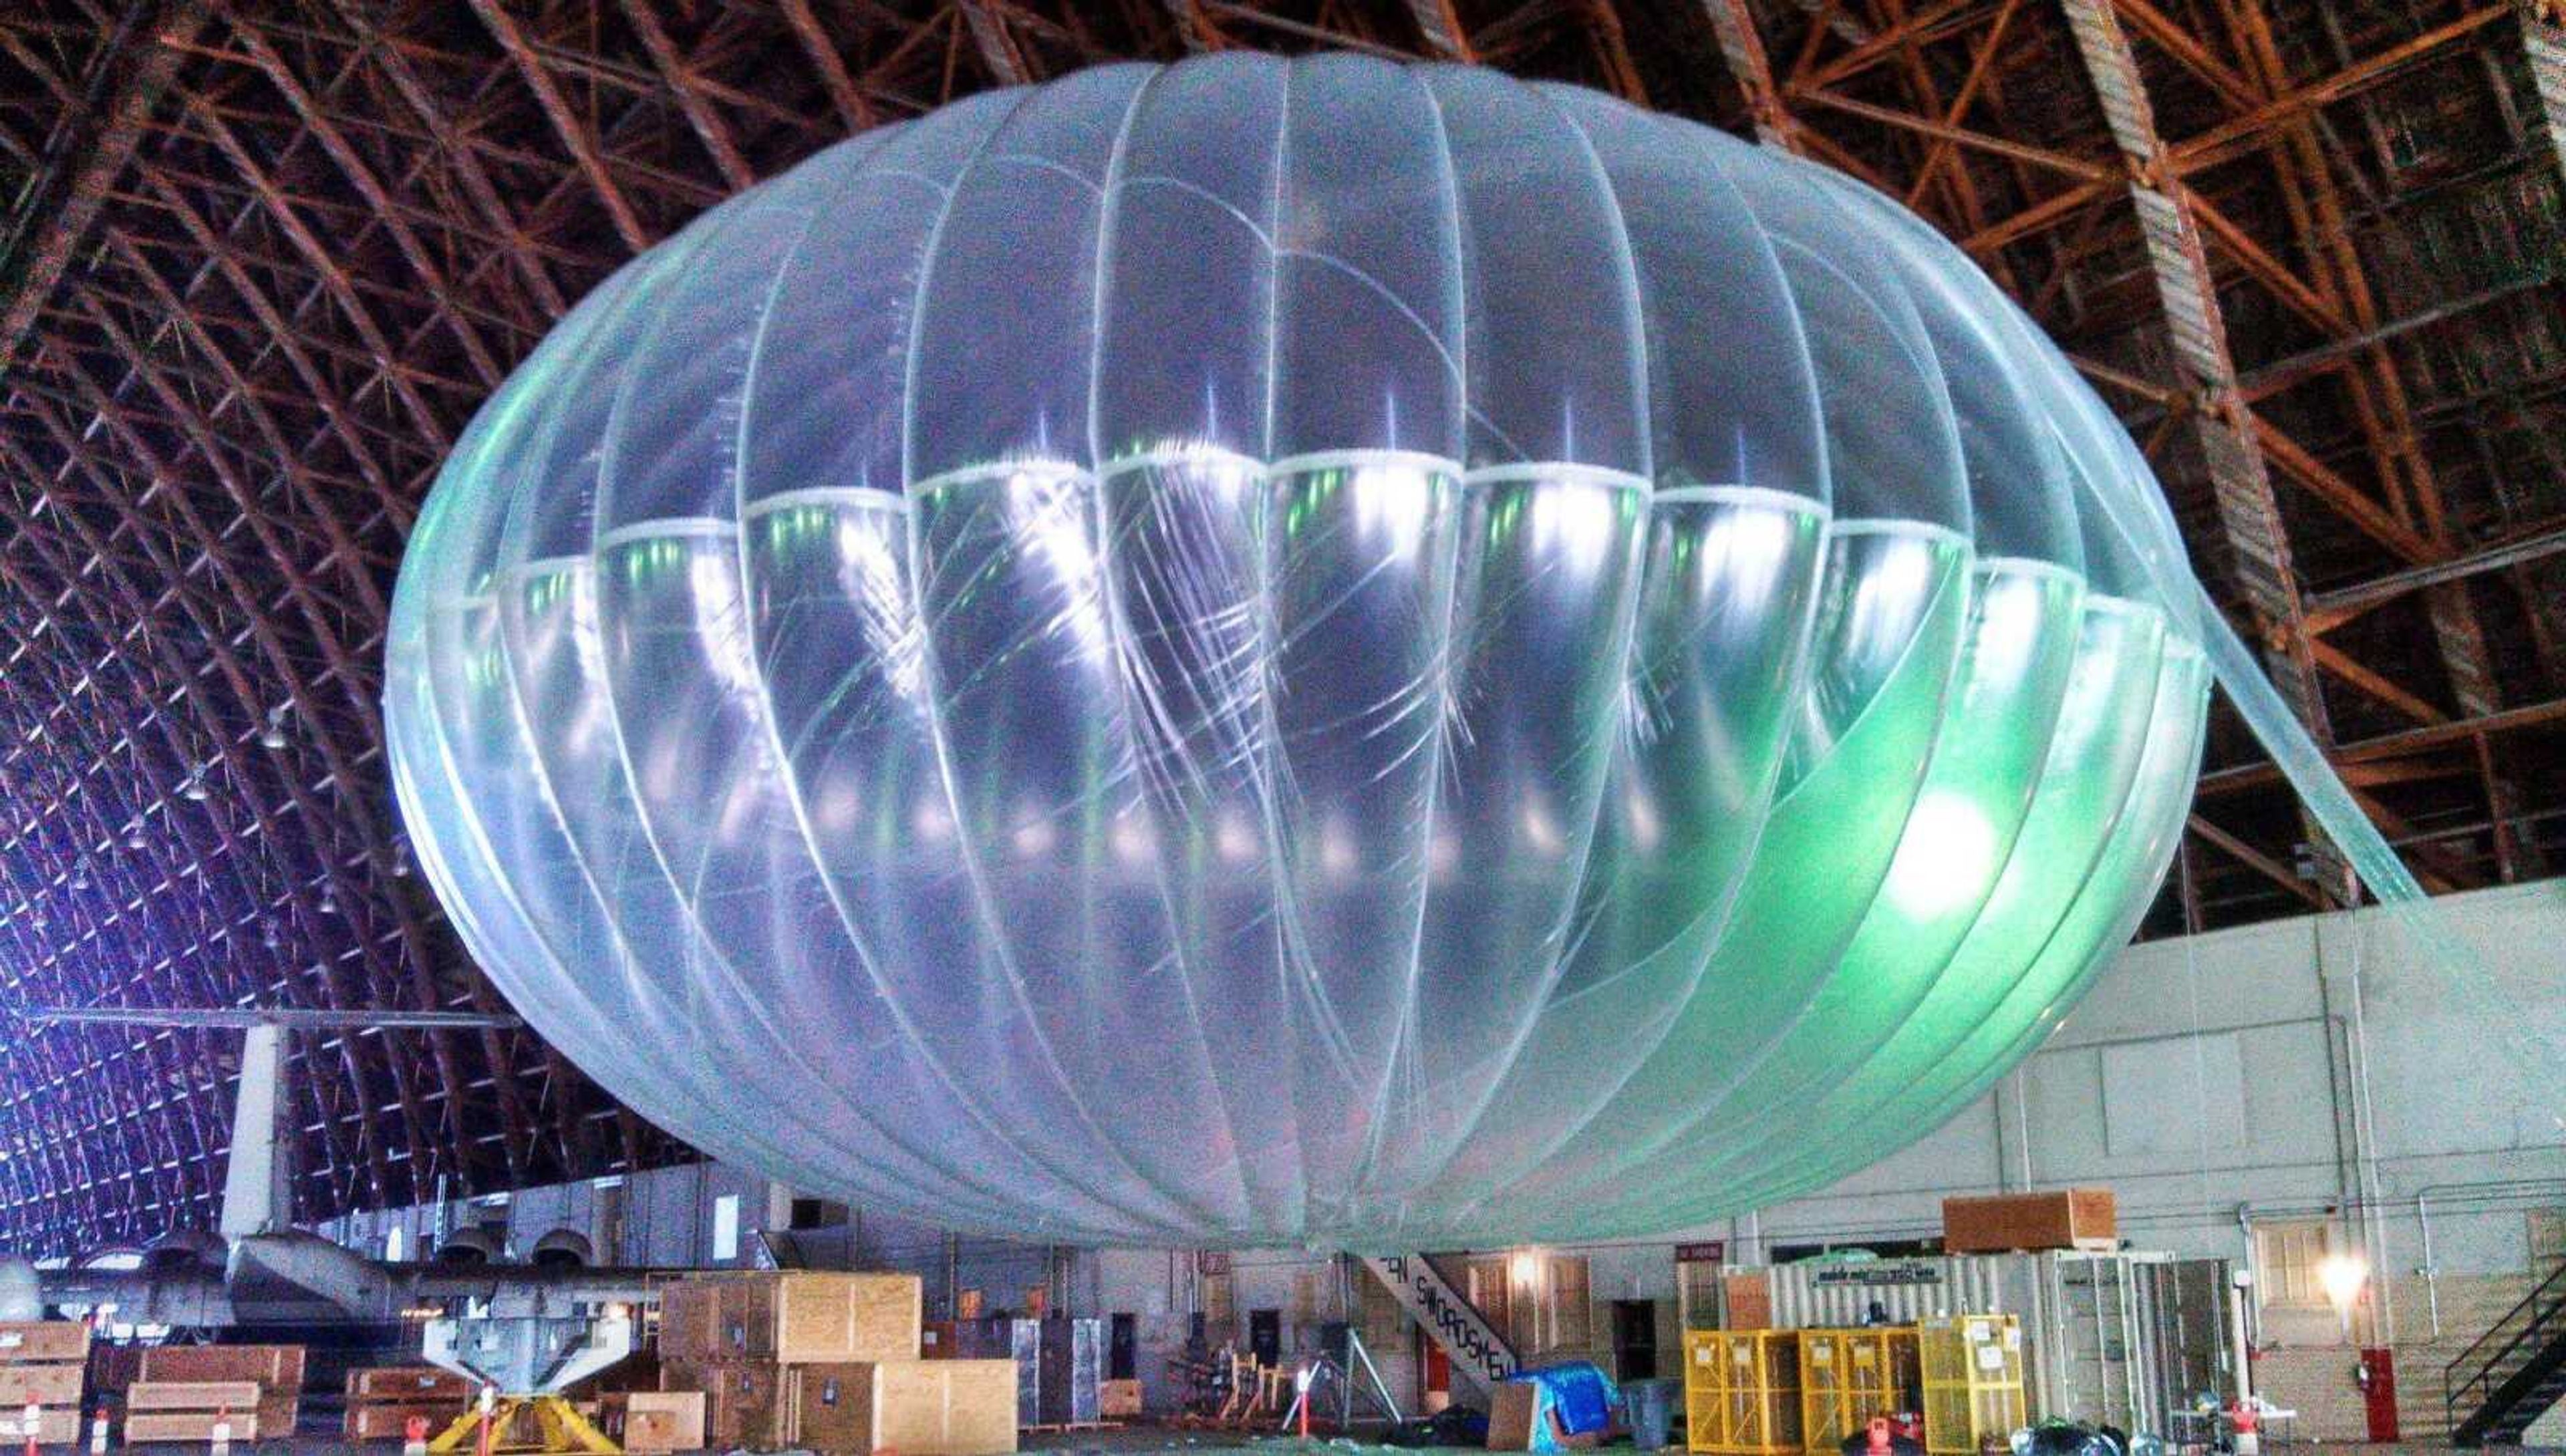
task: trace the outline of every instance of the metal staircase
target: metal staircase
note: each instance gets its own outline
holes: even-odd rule
[[[1491,1390],[1516,1371],[1519,1361],[1514,1349],[1458,1288],[1448,1281],[1425,1255],[1367,1257],[1364,1264],[1392,1290],[1407,1311],[1446,1352],[1454,1371]]]
[[[2521,1444],[2523,1432],[2566,1393],[2566,1267],[2560,1267],[2444,1369],[2445,1402],[2453,1445]]]

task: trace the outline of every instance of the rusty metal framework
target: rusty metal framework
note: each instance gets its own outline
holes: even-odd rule
[[[2204,575],[2377,822],[2438,890],[2537,877],[2566,863],[2566,14],[2527,0],[25,0],[0,20],[0,996],[17,1001],[488,1010],[494,1001],[409,863],[386,788],[378,700],[386,591],[419,496],[475,405],[586,288],[709,203],[858,128],[1101,60],[1234,47],[1358,49],[1482,63],[1587,83],[1825,160],[1909,201],[1956,238],[2068,345],[2158,462]],[[641,1166],[686,1155],[521,1031],[298,1032],[304,1216]],[[0,1246],[69,1253],[208,1222],[226,1136],[228,1037],[184,1028],[0,1027]],[[2218,926],[2342,901],[2343,871],[2238,728],[2221,719],[2181,870],[2150,933]]]

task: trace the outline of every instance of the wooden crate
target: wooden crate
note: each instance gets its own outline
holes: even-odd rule
[[[459,1373],[433,1366],[416,1365],[359,1368],[348,1371],[344,1391],[349,1402],[460,1403],[473,1395],[473,1383]]]
[[[914,1360],[919,1358],[922,1308],[921,1283],[915,1276],[795,1271],[729,1277],[714,1282],[717,1326],[713,1352],[680,1357],[771,1361],[782,1364]]]
[[[997,1456],[1017,1450],[1017,1372],[1013,1360],[911,1360],[798,1365],[788,1371],[791,1443],[828,1456],[867,1456],[893,1450],[903,1456]]]
[[[140,1358],[139,1379],[146,1382],[252,1381],[260,1385],[265,1396],[299,1396],[303,1385],[306,1347],[294,1344],[242,1345],[165,1345],[146,1349]]]
[[[0,1409],[17,1410],[28,1404],[77,1406],[82,1403],[86,1374],[86,1366],[80,1362],[0,1364]]]
[[[259,1428],[274,1438],[289,1437],[297,1426],[306,1359],[305,1347],[298,1344],[241,1344],[237,1345],[166,1345],[144,1349],[139,1362],[140,1380],[133,1388],[146,1384],[249,1382],[259,1388],[254,1404]]]
[[[254,1412],[261,1400],[259,1387],[253,1381],[144,1381],[128,1388],[127,1408],[129,1413],[152,1412],[214,1412],[226,1409],[236,1414]]]
[[[90,1329],[81,1322],[0,1322],[0,1363],[14,1364],[29,1363],[80,1362],[87,1358],[90,1346]]]
[[[662,1360],[707,1362],[724,1356],[720,1333],[718,1290],[723,1280],[717,1277],[697,1277],[666,1284],[657,1291],[658,1350]]]
[[[1722,1279],[1722,1327],[1734,1330],[1751,1330],[1769,1328],[1772,1323],[1772,1306],[1769,1280],[1762,1271],[1725,1274]]]
[[[2116,1201],[2112,1191],[2102,1188],[2073,1188],[2046,1192],[1945,1198],[1942,1203],[1945,1252],[1955,1254],[2073,1249],[2107,1253],[2118,1247]]]
[[[40,1408],[36,1435],[39,1445],[74,1445],[80,1441],[82,1433],[82,1414],[75,1406]],[[0,1410],[0,1442],[5,1442],[14,1449],[26,1440],[23,1424],[23,1406]]]
[[[6,1416],[7,1431],[0,1438],[14,1445],[33,1437],[39,1445],[70,1445],[79,1441],[91,1339],[87,1326],[77,1322],[11,1322],[0,1325],[0,1416]],[[24,1412],[32,1404],[37,1410],[33,1431],[29,1433]]]
[[[227,1422],[234,1442],[256,1441],[261,1431],[281,1434],[261,1416],[261,1388],[254,1380],[145,1380],[131,1384],[126,1395],[125,1440],[127,1445],[169,1442],[203,1443],[210,1440],[216,1422]]]
[[[214,1425],[219,1421],[228,1423],[233,1443],[249,1443],[260,1439],[261,1430],[254,1412],[233,1411],[226,1414],[207,1412],[152,1412],[128,1414],[125,1426],[125,1444],[129,1448],[136,1445],[162,1443],[205,1444],[211,1440]]]
[[[726,1449],[775,1450],[787,1445],[786,1405],[781,1396],[782,1367],[770,1363],[737,1361],[708,1363],[664,1362],[660,1382],[664,1391],[701,1391],[705,1397],[705,1434],[710,1444]]]
[[[655,1456],[659,1453],[690,1452],[705,1448],[706,1398],[700,1391],[635,1391],[610,1393],[601,1397],[601,1423],[605,1433],[633,1456]]]
[[[1108,1419],[1126,1419],[1139,1417],[1143,1412],[1143,1394],[1141,1382],[1137,1379],[1110,1379],[1099,1382],[1099,1415]]]

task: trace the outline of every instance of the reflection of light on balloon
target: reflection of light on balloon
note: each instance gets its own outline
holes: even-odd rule
[[[1153,851],[1153,837],[1148,827],[1137,814],[1127,814],[1117,818],[1109,835],[1110,844],[1117,856],[1126,862],[1136,864],[1146,861]]]
[[[1426,470],[1417,465],[1401,462],[1364,463],[1354,471],[1351,483],[1356,521],[1367,532],[1387,533],[1397,540],[1410,539],[1423,522],[1431,506],[1435,483]]]
[[[863,625],[867,650],[886,665],[893,689],[904,699],[916,699],[922,687],[923,645],[903,583],[905,514],[879,509],[860,512],[850,509],[839,514],[837,537],[840,559],[852,580],[854,597],[864,605]]]
[[[1737,580],[1740,590],[1758,595],[1769,592],[1790,561],[1793,538],[1806,517],[1776,509],[1722,510],[1701,537],[1699,549],[1715,563],[1715,571],[1704,573],[1705,581]]]
[[[1625,797],[1625,819],[1634,844],[1643,850],[1655,849],[1661,843],[1663,824],[1653,798],[1643,787],[1634,785]]]
[[[1622,504],[1620,489],[1586,482],[1571,483],[1546,483],[1535,487],[1530,508],[1530,531],[1537,547],[1557,554],[1566,564],[1588,572],[1600,564],[1609,551],[1617,533]]]
[[[1911,816],[1888,876],[1886,892],[1903,910],[1920,917],[1934,915],[1959,907],[1981,891],[1994,867],[1995,834],[1982,811],[1967,797],[1939,789],[1923,795]]]
[[[1565,840],[1553,815],[1539,802],[1526,806],[1521,819],[1523,838],[1530,847],[1544,855],[1555,855],[1565,848]]]
[[[1009,837],[1017,853],[1029,857],[1046,854],[1055,845],[1057,836],[1052,821],[1044,817],[1030,818],[1019,824]]]
[[[911,832],[922,842],[933,844],[950,842],[954,826],[952,817],[941,800],[919,800],[911,814]]]
[[[1334,877],[1352,877],[1360,863],[1360,853],[1351,830],[1345,823],[1332,821],[1321,829],[1320,836],[1320,858],[1323,868]]]
[[[1258,838],[1255,830],[1243,817],[1234,812],[1224,812],[1217,821],[1215,832],[1215,849],[1222,858],[1233,863],[1243,863],[1254,859],[1258,849]]]
[[[1025,467],[1012,472],[1005,480],[1010,521],[1026,544],[1047,564],[1061,591],[1056,607],[1059,621],[1088,656],[1102,656],[1110,646],[1097,559],[1090,535],[1091,524],[1082,477],[1064,469]]]
[[[2006,572],[1980,576],[1979,589],[1981,596],[1980,620],[1971,640],[1975,661],[1972,677],[1980,682],[2011,683],[2033,658],[2045,616],[2043,595],[2054,589],[2054,579],[2045,573]]]

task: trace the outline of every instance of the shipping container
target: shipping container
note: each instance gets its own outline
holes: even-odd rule
[[[2163,1433],[2172,1414],[2204,1389],[2224,1399],[2233,1395],[2227,1301],[2232,1297],[2225,1260],[2181,1260],[2162,1253],[2097,1254],[2063,1252],[1856,1261],[1816,1261],[1768,1270],[1772,1325],[1789,1329],[1908,1325],[1971,1314],[2009,1314],[2018,1318],[2025,1347],[2026,1395],[2031,1415],[2103,1421],[2134,1431]]]

